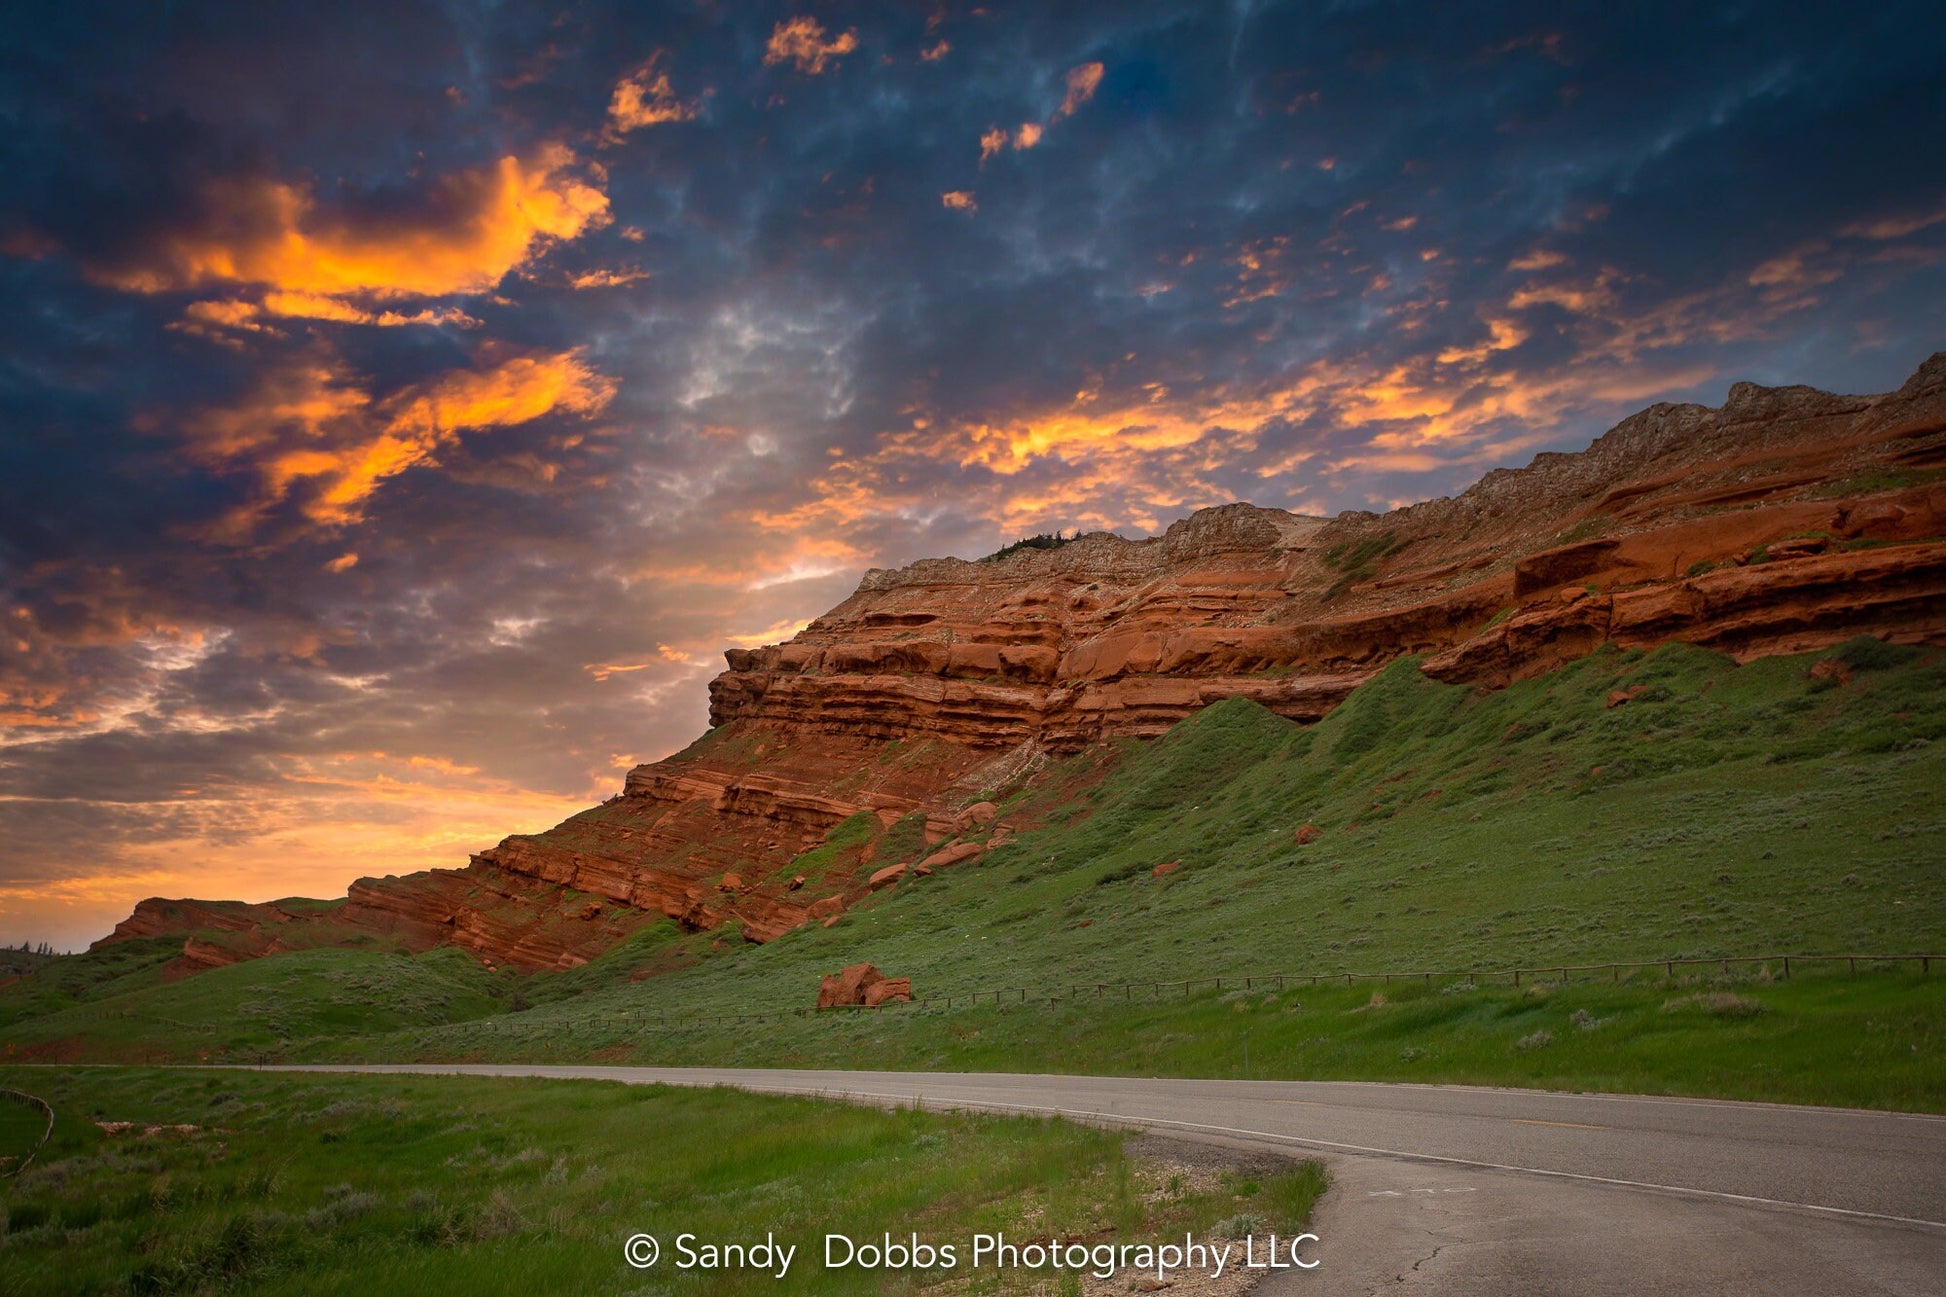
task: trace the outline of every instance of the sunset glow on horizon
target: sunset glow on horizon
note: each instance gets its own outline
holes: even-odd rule
[[[73,5],[27,17],[0,96],[11,129],[0,225],[0,942],[84,946],[148,896],[338,896],[356,876],[457,866],[507,833],[536,831],[618,791],[626,771],[701,735],[722,649],[783,640],[852,591],[864,571],[1075,528],[1151,535],[1196,508],[1242,500],[1319,515],[1443,496],[1545,450],[1572,450],[1654,401],[1720,402],[1734,380],[1888,391],[1946,342],[1946,104],[1936,20],[1918,7],[1479,12],[1290,4],[225,6]]]

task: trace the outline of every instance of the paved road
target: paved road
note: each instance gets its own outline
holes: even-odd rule
[[[1395,1084],[1215,1081],[1026,1075],[520,1065],[375,1065],[341,1070],[587,1078],[823,1095],[857,1100],[1061,1114],[1219,1142],[1322,1156],[1335,1182],[1317,1219],[1319,1271],[1273,1276],[1258,1291],[1315,1294],[1587,1294],[1591,1297],[1722,1294],[1928,1295],[1946,1294],[1946,1118],[1714,1101]]]

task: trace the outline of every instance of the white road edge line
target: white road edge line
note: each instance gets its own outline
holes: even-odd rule
[[[1860,1219],[1946,1230],[1944,1222],[1713,1190],[1418,1153],[1172,1119],[1136,1117],[1084,1109],[993,1101],[939,1100],[955,1107],[1045,1113],[1118,1125],[1159,1126],[1260,1139],[1338,1151],[1557,1178],[1614,1186],[1705,1197],[1750,1205],[1804,1210]],[[914,1096],[857,1091],[825,1092],[822,1096],[906,1102]],[[789,1088],[770,1088],[766,1092],[786,1094],[802,1093]],[[739,1086],[750,1090],[765,1087]]]
[[[988,1100],[935,1099],[937,1103],[963,1110],[995,1110],[1056,1115],[1120,1126],[1161,1127],[1266,1140],[1305,1147],[1555,1178],[1603,1185],[1709,1198],[1747,1205],[1800,1210],[1856,1219],[1946,1231],[1945,1222],[1714,1190],[1419,1153],[1166,1118],[1133,1116],[1088,1109]],[[550,1079],[605,1079],[630,1084],[664,1084],[700,1088],[727,1086],[756,1092],[826,1098],[923,1103],[923,1094],[817,1089],[781,1085],[702,1079],[599,1077],[558,1075]],[[321,1064],[297,1065],[246,1065],[247,1070],[284,1070],[479,1075],[519,1078],[524,1073],[492,1070],[504,1065]],[[549,1080],[544,1073],[526,1072],[526,1076]],[[539,1066],[575,1069],[576,1064]]]

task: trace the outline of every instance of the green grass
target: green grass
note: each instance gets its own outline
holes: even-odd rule
[[[106,1049],[122,1060],[195,1061],[216,1057],[245,1057],[285,1047],[288,1041],[423,1028],[501,1013],[507,1006],[492,994],[505,987],[460,950],[445,947],[416,956],[327,949],[299,951],[218,968],[173,982],[156,977],[167,952],[179,952],[181,943],[157,939],[127,953],[118,945],[63,961],[71,984],[60,989],[66,1005],[31,1012],[55,997],[48,989],[33,994],[24,1013],[12,1003],[0,1026],[15,1057],[24,1041],[44,1054],[94,1056]],[[90,962],[100,952],[110,957],[99,966]],[[103,975],[93,981],[82,977],[92,968]]]
[[[1946,469],[1920,470],[1881,466],[1869,469],[1838,482],[1817,488],[1807,494],[1806,498],[1830,498],[1902,489],[1935,481],[1946,480]]]
[[[1946,969],[1926,975],[1875,969],[1848,976],[1840,966],[1777,980],[1762,974],[1648,976],[1611,984],[1606,974],[1562,983],[1556,973],[1527,974],[1520,988],[1452,979],[1270,984],[1221,992],[1143,985],[1130,991],[1059,988],[1059,995],[998,1003],[899,1006],[871,1012],[778,1015],[761,1021],[631,1019],[582,1005],[576,1014],[485,1020],[426,1037],[373,1038],[319,1043],[306,1057],[558,1061],[590,1058],[639,1064],[902,1069],[1307,1080],[1381,1080],[1684,1095],[1921,1111],[1946,1111]]]
[[[17,974],[42,971],[55,962],[65,957],[44,947],[38,950],[24,945],[21,949],[0,947],[0,978]]]
[[[955,1241],[981,1231],[1141,1240],[1209,1226],[1241,1205],[1287,1229],[1304,1221],[1323,1182],[1315,1163],[1204,1194],[1158,1194],[1115,1135],[1054,1120],[864,1109],[826,1101],[592,1082],[302,1075],[185,1070],[0,1068],[0,1084],[39,1092],[57,1109],[57,1132],[38,1164],[0,1191],[7,1226],[0,1252],[0,1291],[67,1294],[236,1292],[298,1294],[869,1292],[906,1290],[906,1276],[823,1269],[824,1232]],[[687,1231],[704,1240],[754,1242],[771,1232],[799,1250],[785,1279],[744,1271],[684,1274],[673,1267],[675,1235]],[[660,1237],[665,1259],[654,1271],[634,1272],[621,1261],[622,1240],[641,1230]],[[137,1122],[137,1129],[110,1135],[96,1121]],[[992,1291],[991,1273],[969,1291]]]
[[[24,969],[22,979],[0,991],[0,1031],[17,1023],[39,1020],[73,1006],[106,999],[157,984],[160,969],[181,954],[182,938],[156,937],[117,942],[79,955],[61,957],[34,969]]]

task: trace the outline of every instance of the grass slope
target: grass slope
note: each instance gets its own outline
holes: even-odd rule
[[[1134,1241],[1208,1229],[1239,1209],[1288,1234],[1305,1219],[1323,1183],[1316,1164],[1190,1193],[1158,1191],[1122,1151],[1122,1137],[1057,1121],[863,1109],[831,1102],[602,1083],[453,1078],[299,1076],[234,1072],[0,1068],[0,1084],[41,1093],[57,1110],[57,1132],[38,1164],[0,1190],[6,1230],[0,1253],[0,1291],[66,1294],[244,1292],[263,1294],[573,1293],[834,1293],[903,1290],[905,1276],[823,1268],[823,1233],[964,1240],[976,1231]],[[758,1242],[770,1231],[799,1250],[785,1279],[751,1271],[682,1274],[673,1267],[675,1235],[686,1230],[703,1240]],[[622,1262],[622,1240],[640,1230],[660,1236],[665,1259],[654,1271],[634,1272]],[[994,1291],[990,1271],[965,1290]],[[95,1122],[136,1123],[113,1134]]]
[[[1721,656],[1675,646],[1648,656],[1607,652],[1494,695],[1433,683],[1404,662],[1381,675],[1320,724],[1302,729],[1240,699],[1210,707],[1153,744],[1134,746],[1111,775],[1068,803],[1036,807],[1033,789],[1012,798],[1050,821],[981,859],[872,897],[830,929],[816,927],[666,977],[601,991],[616,1006],[713,1013],[808,1003],[820,973],[864,957],[935,996],[997,985],[1042,987],[1228,973],[1490,967],[1796,951],[1908,950],[1939,944],[1946,749],[1946,662],[1914,654],[1835,689],[1808,678],[1809,659],[1770,659],[1739,667]],[[1293,831],[1308,822],[1323,834],[1299,847]],[[1626,706],[1605,706],[1611,692],[1639,688]],[[1177,860],[1180,868],[1158,879],[1152,867]]]
[[[1946,1111],[1946,976],[1880,972],[1796,974],[1788,983],[1750,976],[1561,983],[1552,977],[1514,989],[1451,982],[1267,987],[1216,992],[1072,996],[975,1007],[891,1006],[881,1010],[659,1024],[593,1012],[485,1020],[429,1039],[377,1038],[322,1042],[305,1053],[316,1058],[425,1058],[555,1062],[585,1059],[646,1064],[1014,1071],[1235,1079],[1376,1080],[1683,1095],[1918,1111]]]
[[[492,993],[504,988],[461,951],[445,947],[416,956],[326,949],[293,952],[216,969],[173,982],[155,976],[182,944],[159,938],[63,960],[68,981],[59,987],[33,987],[24,979],[24,1004],[9,999],[0,1020],[10,1051],[51,1056],[95,1056],[109,1049],[114,1057],[130,1060],[194,1060],[215,1057],[249,1057],[291,1040],[413,1030],[501,1013],[507,1006]]]

